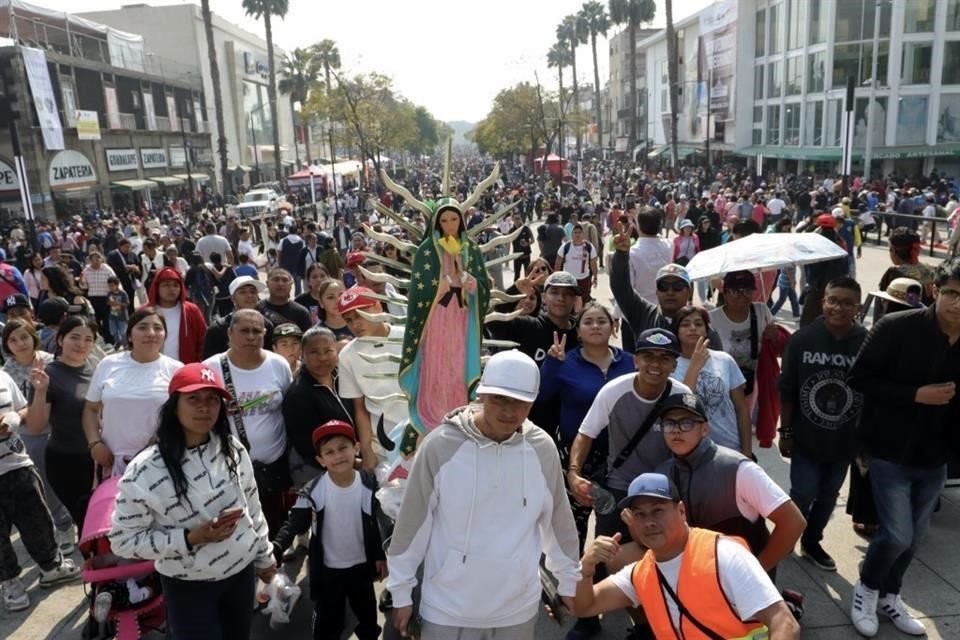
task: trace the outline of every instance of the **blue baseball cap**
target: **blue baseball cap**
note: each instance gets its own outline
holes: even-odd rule
[[[630,484],[627,491],[627,496],[618,503],[620,509],[629,508],[633,500],[638,497],[648,497],[679,502],[681,498],[676,487],[666,475],[658,473],[644,473],[634,479]]]
[[[634,353],[647,350],[658,350],[667,352],[678,357],[681,353],[677,337],[669,330],[658,328],[648,329],[640,333],[635,342]]]

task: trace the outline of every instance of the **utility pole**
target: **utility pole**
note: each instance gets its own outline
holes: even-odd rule
[[[253,145],[253,155],[255,166],[255,174],[257,179],[253,181],[254,184],[260,182],[260,171],[259,156],[256,139],[253,117],[252,111],[249,115],[251,136]]]
[[[711,166],[710,143],[711,133],[710,129],[712,108],[711,100],[712,92],[712,70],[708,69],[707,85],[706,92],[706,99],[707,103],[705,135],[706,172],[709,182],[711,174]]]
[[[188,179],[188,190],[191,204],[191,208],[194,201],[194,183],[192,178],[190,160],[190,151],[183,122],[181,122],[179,127],[183,144],[185,159],[185,167]]]
[[[330,150],[331,181],[335,204],[335,217],[340,214],[336,183],[335,166],[335,154],[333,142],[333,134],[332,123],[328,129],[328,138]]]

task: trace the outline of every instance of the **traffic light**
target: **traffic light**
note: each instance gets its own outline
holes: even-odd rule
[[[5,125],[9,125],[10,121],[18,119],[22,116],[16,88],[16,77],[14,65],[14,59],[11,57],[0,57],[0,124]]]

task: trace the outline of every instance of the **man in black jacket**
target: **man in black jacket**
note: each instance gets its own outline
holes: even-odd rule
[[[916,636],[926,633],[923,625],[910,614],[900,598],[901,582],[929,522],[947,477],[947,459],[951,446],[957,446],[960,421],[960,400],[955,391],[960,378],[960,258],[953,258],[939,265],[934,288],[935,303],[929,308],[887,314],[873,327],[854,362],[849,377],[850,386],[865,395],[862,419],[864,447],[869,457],[871,482],[880,522],[879,532],[870,542],[854,592],[851,616],[855,627],[863,636],[872,637],[878,630],[877,612],[892,620],[899,630]]]
[[[112,268],[119,280],[122,288],[127,293],[129,300],[129,313],[134,312],[135,293],[134,280],[140,276],[140,270],[136,263],[136,257],[131,252],[131,243],[129,239],[124,238],[119,241],[117,248],[107,255],[106,261],[108,266]]]

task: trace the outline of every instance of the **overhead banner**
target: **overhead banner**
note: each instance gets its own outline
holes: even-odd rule
[[[110,172],[138,170],[138,155],[136,150],[132,148],[120,148],[116,149],[106,149],[105,151],[108,169]]]
[[[111,129],[123,129],[122,125],[119,110],[116,87],[105,86],[104,89],[108,126]]]
[[[26,72],[45,146],[48,151],[64,150],[64,139],[56,101],[51,82],[45,54],[43,50],[26,47],[21,47]]]
[[[148,130],[153,131],[157,131],[157,120],[154,105],[154,97],[152,92],[143,92],[143,106]]]
[[[98,114],[96,111],[84,110],[75,110],[75,120],[78,137],[79,140],[101,140],[101,135]]]
[[[717,120],[731,120],[734,116],[734,108],[736,45],[737,0],[718,0],[701,12],[699,21],[700,39],[703,54],[699,57],[702,67],[698,70],[701,84],[710,82],[710,111]]]
[[[50,190],[54,191],[72,188],[92,186],[98,182],[94,167],[84,154],[73,150],[64,150],[53,156],[50,162],[48,178],[49,177]]]
[[[169,165],[166,151],[162,148],[141,148],[140,151],[142,168],[147,169],[165,168]]]

